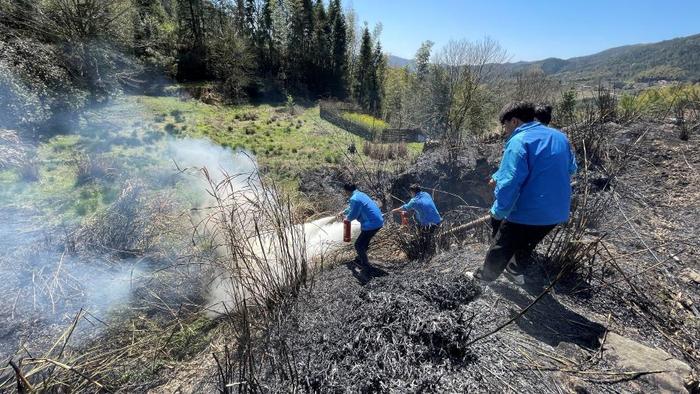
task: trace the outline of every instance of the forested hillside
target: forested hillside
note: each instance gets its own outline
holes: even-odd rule
[[[660,80],[694,82],[700,80],[700,35],[693,35],[655,43],[631,45],[613,48],[591,55],[576,57],[568,59],[552,58],[537,61],[527,62],[503,63],[503,71],[507,74],[512,74],[538,67],[547,75],[569,82],[593,82],[600,80],[639,82],[652,82]],[[394,56],[389,56],[389,65],[396,67],[412,66],[412,60]]]
[[[662,80],[694,82],[700,80],[700,34],[649,44],[629,45],[610,49],[591,55],[566,59],[550,58],[539,61],[511,63],[503,66],[506,71],[513,73],[535,67],[541,68],[544,73],[553,77],[571,82],[605,80],[613,81],[650,82]]]
[[[376,111],[380,106],[381,75],[385,63],[378,37],[366,26],[360,30],[354,11],[344,8],[339,0],[329,2],[306,0],[265,1],[245,0],[230,1],[196,0],[46,0],[38,2],[26,0],[1,0],[0,5],[0,49],[0,92],[2,96],[0,126],[20,126],[41,124],[68,110],[75,110],[89,103],[103,102],[111,95],[123,89],[153,89],[172,79],[181,82],[214,81],[226,101],[235,102],[244,99],[283,99],[287,93],[308,98],[329,97],[345,98],[350,95],[366,109]]]

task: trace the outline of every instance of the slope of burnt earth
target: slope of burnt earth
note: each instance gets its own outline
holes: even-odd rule
[[[476,142],[461,149],[456,159],[449,159],[446,151],[441,148],[428,148],[415,164],[396,178],[391,187],[391,194],[398,199],[393,199],[394,205],[398,204],[398,200],[407,201],[410,197],[408,187],[413,183],[419,184],[432,194],[435,201],[441,211],[446,213],[460,206],[471,206],[482,207],[485,211],[493,199],[492,189],[488,185],[489,178],[496,170],[499,163],[501,146],[497,144],[485,144]]]

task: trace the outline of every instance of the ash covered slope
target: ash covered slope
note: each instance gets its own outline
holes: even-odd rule
[[[469,346],[470,339],[495,328],[528,302],[529,293],[504,282],[485,288],[461,274],[465,266],[473,268],[482,256],[483,248],[478,246],[438,255],[429,262],[414,262],[407,265],[379,265],[388,275],[374,277],[364,286],[358,283],[348,269],[341,267],[325,273],[312,293],[302,299],[293,313],[288,316],[275,339],[288,345],[289,354],[294,354],[299,382],[283,382],[278,388],[284,390],[295,384],[303,386],[306,381],[313,391],[388,392],[414,392],[424,390],[431,392],[494,392],[505,390],[549,392],[564,384],[551,371],[544,374],[533,367],[532,359],[540,352],[558,354],[557,346],[594,350],[605,328],[562,305],[551,297],[541,304],[533,318],[507,328],[487,340]],[[539,360],[541,370],[548,366],[546,360]]]
[[[604,131],[619,149],[632,145],[630,162],[613,184],[620,209],[613,198],[604,221],[589,229],[588,236],[606,233],[605,246],[611,253],[594,265],[569,273],[523,315],[493,335],[471,344],[472,340],[503,325],[538,298],[558,273],[558,267],[544,257],[549,239],[527,275],[528,283],[521,288],[503,279],[484,287],[461,274],[480,265],[488,244],[473,237],[424,261],[401,261],[385,251],[386,240],[397,233],[396,227],[382,230],[369,254],[377,269],[363,277],[352,264],[331,267],[320,274],[312,286],[297,299],[279,307],[276,317],[250,346],[230,347],[231,367],[224,383],[247,382],[243,391],[290,392],[544,392],[619,393],[642,392],[697,392],[699,323],[693,305],[700,303],[700,285],[697,274],[698,241],[692,237],[697,228],[698,165],[697,135],[687,142],[680,141],[671,125],[641,123],[627,126],[607,124]],[[448,164],[434,154],[398,178],[395,189],[418,178],[446,185],[466,200],[482,194],[470,195],[480,178],[478,160],[460,160],[459,168],[439,168]],[[610,188],[598,187],[603,173],[590,178],[596,193],[610,192]],[[213,368],[209,384],[215,384],[217,374]],[[465,189],[459,182],[473,182],[474,187]],[[463,215],[457,206],[451,214]],[[336,260],[350,261],[349,254]],[[484,158],[490,166],[496,161]],[[460,176],[449,178],[447,172]]]
[[[612,206],[608,215],[591,233],[609,233],[610,260],[588,268],[592,273],[587,278],[575,271],[562,280],[521,317],[493,335],[470,345],[470,340],[490,332],[531,304],[553,280],[559,270],[541,255],[527,274],[528,283],[521,288],[503,279],[485,287],[461,275],[481,264],[487,245],[474,239],[469,245],[441,252],[428,261],[386,264],[380,250],[369,256],[379,269],[361,281],[352,266],[340,266],[324,272],[309,293],[304,295],[268,334],[275,346],[272,355],[285,358],[289,368],[263,368],[260,383],[280,392],[296,388],[322,392],[464,392],[652,392],[660,390],[682,392],[697,390],[697,315],[690,306],[698,304],[698,284],[689,272],[697,272],[698,241],[689,239],[683,230],[695,231],[699,213],[691,207],[697,200],[697,141],[680,142],[670,126],[659,124],[638,124],[624,127],[612,124],[605,126],[619,147],[641,141],[631,150],[633,157],[617,181],[616,198],[623,202],[621,210]],[[433,166],[421,165],[401,176],[397,184],[409,183],[416,179],[446,179],[438,159]],[[466,180],[482,176],[466,173],[453,179]],[[632,226],[621,212],[634,217]],[[458,181],[449,187],[459,190]]]

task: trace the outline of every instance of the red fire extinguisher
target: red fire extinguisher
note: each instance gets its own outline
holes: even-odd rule
[[[349,220],[345,219],[343,221],[343,241],[346,242],[350,242],[351,240],[351,223]]]
[[[404,226],[408,226],[409,223],[408,218],[408,212],[406,211],[401,211],[400,213],[401,221],[401,225]]]

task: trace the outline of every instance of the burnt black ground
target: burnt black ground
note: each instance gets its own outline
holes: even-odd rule
[[[546,296],[524,316],[498,333],[471,346],[466,346],[469,340],[498,326],[531,302],[548,284],[547,278],[529,275],[530,283],[522,288],[501,279],[487,286],[463,276],[464,268],[473,269],[482,261],[483,244],[439,254],[429,261],[390,265],[373,262],[385,275],[366,274],[361,281],[345,264],[322,273],[311,290],[303,295],[280,325],[269,332],[277,350],[282,342],[294,366],[295,376],[282,379],[279,368],[269,368],[263,383],[277,393],[297,388],[319,392],[554,392],[587,388],[597,392],[617,391],[605,384],[599,386],[562,377],[555,370],[558,363],[542,355],[582,362],[596,353],[605,328],[576,309],[561,302],[555,294]]]
[[[632,276],[636,291],[610,265],[598,266],[586,282],[576,276],[566,276],[527,313],[496,334],[465,348],[465,339],[487,333],[525,308],[551,283],[558,271],[541,257],[529,270],[525,287],[519,287],[502,278],[487,286],[464,278],[463,272],[480,266],[487,246],[484,242],[444,250],[429,261],[386,264],[376,255],[373,263],[387,275],[365,274],[346,264],[323,272],[309,292],[304,294],[272,333],[275,343],[283,343],[295,372],[282,379],[277,368],[267,368],[262,382],[273,391],[283,392],[295,388],[319,392],[655,392],[652,380],[641,376],[614,375],[619,369],[598,349],[607,329],[650,346],[660,348],[693,366],[698,326],[692,310],[685,310],[672,300],[680,293],[697,304],[698,286],[681,278],[685,268],[697,269],[698,177],[697,135],[688,142],[679,142],[670,128],[657,124],[638,124],[624,127],[612,124],[605,126],[620,150],[645,135],[632,150],[633,156],[615,185],[622,207],[610,206],[604,220],[591,234],[609,232],[606,243],[625,275]],[[440,160],[411,169],[396,181],[396,194],[417,178],[426,177],[436,184],[448,185],[450,169],[440,168]],[[465,160],[456,179],[477,182],[492,161]],[[454,193],[464,195],[475,205],[485,205],[484,189],[453,181]],[[450,308],[439,307],[447,301],[425,297],[425,293],[437,293],[447,288]],[[430,351],[425,353],[424,342],[414,340],[426,336],[425,328],[430,326]],[[651,252],[643,250],[645,242],[664,263],[659,265]],[[623,211],[634,219],[627,226]]]

